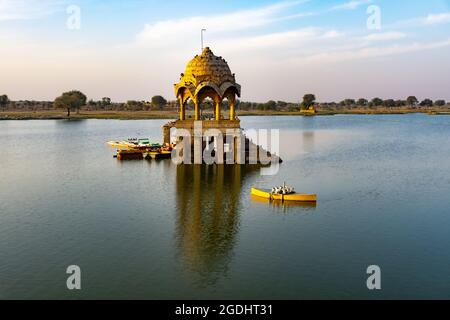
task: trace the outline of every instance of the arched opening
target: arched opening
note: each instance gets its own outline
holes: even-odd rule
[[[189,97],[188,97],[184,104],[185,112],[186,112],[185,117],[186,118],[182,120],[184,120],[188,118],[191,118],[193,113],[194,113],[195,109],[195,104],[193,100]]]
[[[221,118],[221,113],[220,106],[221,98],[217,91],[212,87],[210,86],[203,86],[197,93],[197,100],[199,108],[201,109],[201,107],[200,107],[205,100],[213,103],[213,109],[214,119],[216,120],[220,120]]]
[[[187,119],[186,112],[188,110],[194,110],[195,100],[193,98],[189,88],[185,87],[180,87],[177,91],[178,104],[179,108],[179,119],[183,121]]]
[[[224,108],[225,108],[230,111],[229,112],[229,119],[231,120],[235,120],[236,118],[236,98],[239,94],[238,90],[234,87],[230,87],[225,91],[224,96]]]
[[[214,100],[210,97],[206,97],[200,104],[200,114],[202,119],[210,120],[214,119],[215,115],[215,105]]]

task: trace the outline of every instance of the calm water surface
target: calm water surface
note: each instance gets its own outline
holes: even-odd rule
[[[112,299],[121,298],[157,299],[199,299],[224,298],[247,299],[356,298],[450,298],[450,117],[435,117],[423,115],[398,116],[342,116],[309,118],[293,117],[247,117],[242,119],[243,128],[280,128],[282,137],[281,155],[285,161],[276,176],[262,176],[256,168],[213,166],[175,166],[169,161],[155,162],[147,161],[119,162],[112,158],[114,152],[104,144],[108,140],[142,136],[161,142],[163,121],[0,121],[0,138],[2,150],[0,160],[0,298]],[[250,196],[250,186],[269,187],[287,181],[300,191],[318,193],[318,206],[285,206],[255,201]],[[366,267],[373,264],[382,267],[382,291],[372,293],[366,289]],[[66,288],[66,267],[73,264],[82,268],[82,291],[70,293]]]

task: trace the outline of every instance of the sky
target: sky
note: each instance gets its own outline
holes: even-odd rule
[[[246,0],[201,1],[87,0],[0,0],[0,94],[6,94],[13,100],[52,100],[63,92],[74,89],[81,90],[90,98],[97,100],[107,96],[118,102],[130,100],[148,100],[154,95],[162,95],[171,100],[175,100],[173,88],[190,59],[201,52],[200,29],[205,28],[204,45],[209,46],[214,53],[226,59],[242,88],[242,100],[260,102],[275,100],[299,102],[305,93],[314,93],[320,102],[339,101],[346,98],[375,97],[399,99],[415,94],[420,100],[425,98],[450,100],[450,0],[292,0],[288,1]]]

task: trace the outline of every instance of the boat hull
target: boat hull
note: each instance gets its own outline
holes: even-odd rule
[[[151,159],[156,160],[163,159],[167,159],[171,158],[171,152],[149,152],[148,155]]]
[[[301,194],[297,193],[285,195],[279,194],[273,194],[268,190],[263,190],[255,188],[252,188],[251,193],[253,196],[260,197],[265,199],[281,201],[304,202],[316,202],[317,200],[317,195],[313,194]]]
[[[117,159],[120,160],[143,160],[143,154],[142,152],[138,152],[126,150],[119,150],[117,153]]]

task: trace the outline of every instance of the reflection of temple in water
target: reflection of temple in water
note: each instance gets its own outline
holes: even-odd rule
[[[303,148],[305,152],[310,153],[314,152],[315,140],[315,132],[313,131],[304,131],[303,134]]]
[[[177,215],[177,229],[176,234],[178,246],[184,267],[186,267],[202,276],[209,277],[225,272],[228,266],[239,228],[240,198],[242,183],[246,175],[251,172],[259,172],[259,167],[232,165],[205,166],[201,165],[179,165],[177,169],[176,187]]]

